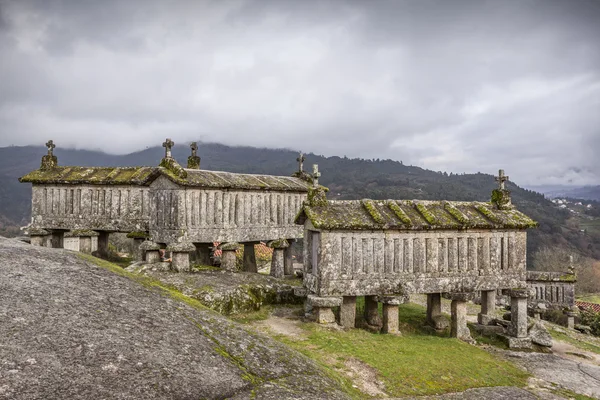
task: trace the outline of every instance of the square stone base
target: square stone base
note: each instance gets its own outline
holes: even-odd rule
[[[527,337],[522,338],[518,338],[506,335],[498,335],[507,345],[511,349],[532,349],[532,343],[531,338]]]
[[[478,316],[478,323],[482,325],[488,325],[492,324],[496,317],[492,315],[479,313]]]

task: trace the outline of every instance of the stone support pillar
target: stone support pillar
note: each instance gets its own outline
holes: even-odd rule
[[[451,299],[451,336],[466,342],[473,343],[474,341],[470,335],[470,331],[467,325],[467,302],[473,298],[473,293],[450,293],[448,297]]]
[[[140,251],[143,255],[146,264],[151,264],[160,262],[160,246],[152,241],[148,240],[142,243],[139,247]]]
[[[219,248],[222,252],[221,259],[221,269],[234,272],[237,271],[236,262],[236,252],[240,246],[237,242],[232,242],[219,244]]]
[[[332,310],[333,307],[337,307],[342,305],[342,297],[319,297],[312,295],[308,295],[306,300],[309,306],[311,306],[316,319],[316,323],[323,324],[335,323],[335,316]]]
[[[484,325],[488,325],[492,324],[495,318],[496,290],[481,290],[481,311],[478,315],[478,323]]]
[[[287,276],[293,276],[294,274],[293,261],[292,251],[292,247],[290,244],[290,246],[284,249],[284,274]],[[293,239],[289,239],[287,243],[292,243]]]
[[[527,337],[527,301],[528,293],[527,289],[514,289],[510,291],[511,309],[511,323],[509,327],[509,334],[514,337],[519,338],[523,338]]]
[[[213,244],[211,243],[194,243],[196,251],[192,257],[195,263],[202,265],[210,266],[213,265],[211,258],[211,251]]]
[[[379,296],[379,302],[383,303],[383,316],[382,327],[381,332],[391,334],[399,334],[399,305],[405,303],[407,300],[407,298],[403,296]]]
[[[442,330],[446,329],[449,325],[447,318],[442,314],[441,297],[441,293],[428,293],[427,296],[427,324],[437,330]]]
[[[566,313],[567,317],[567,327],[570,329],[574,329],[575,323],[575,318],[577,315],[577,313],[573,312],[568,312]]]
[[[135,261],[144,261],[145,259],[145,254],[140,249],[140,245],[146,240],[143,238],[133,238],[133,254],[132,254]]]
[[[289,247],[288,241],[284,239],[268,242],[269,247],[273,248],[273,253],[271,267],[270,275],[277,278],[283,278],[285,274],[284,263],[285,263],[284,258],[285,260],[284,253],[285,249]]]
[[[100,258],[106,259],[108,258],[109,238],[110,233],[105,231],[99,231],[98,242],[98,249],[97,251]]]
[[[532,342],[530,337],[528,337],[528,324],[527,307],[528,289],[519,288],[509,290],[508,293],[510,297],[511,305],[511,319],[509,327],[508,325],[507,335],[502,336],[509,348],[532,348]]]
[[[91,254],[92,252],[92,236],[80,236],[79,239],[79,251],[83,253]]]
[[[367,324],[373,326],[382,326],[382,321],[378,311],[378,302],[377,296],[365,296],[364,317]]]
[[[243,271],[248,272],[257,273],[258,271],[255,252],[255,242],[244,243],[243,258]]]
[[[177,272],[190,272],[190,253],[196,252],[196,248],[193,243],[189,242],[183,242],[181,243],[173,243],[166,247],[166,251],[172,253],[171,270]]]
[[[63,248],[64,246],[64,235],[65,231],[61,230],[52,230],[51,236],[52,235],[51,241],[52,247],[53,248]]]
[[[356,296],[344,296],[340,308],[339,318],[340,320],[340,325],[346,328],[355,328],[356,310]]]
[[[30,243],[31,245],[38,246],[47,246],[48,240],[48,238],[50,234],[50,232],[44,229],[30,229],[29,231]]]

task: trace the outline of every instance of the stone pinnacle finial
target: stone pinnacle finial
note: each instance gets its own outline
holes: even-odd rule
[[[300,151],[299,156],[296,160],[299,164],[299,172],[302,173],[303,171],[303,162],[305,161],[305,157],[303,153],[301,152]]]
[[[505,181],[509,180],[509,176],[505,176],[504,171],[505,170],[501,169],[499,171],[499,176],[497,177],[495,177],[495,179],[499,184],[499,188],[502,190],[506,189],[505,188]]]
[[[170,158],[172,157],[171,152],[171,150],[175,143],[169,138],[167,138],[165,142],[161,145],[164,147],[165,147],[165,158]]]
[[[46,145],[48,149],[48,154],[49,156],[53,156],[53,150],[56,146],[53,142],[53,140],[49,140],[46,144]]]
[[[192,142],[190,145],[191,150],[191,154],[188,158],[187,167],[189,169],[200,169],[200,162],[201,160],[199,156],[197,156],[197,152],[198,148],[197,142]]]
[[[318,187],[319,186],[319,182],[318,181],[321,174],[318,170],[318,166],[317,164],[313,164],[313,185],[314,187]]]

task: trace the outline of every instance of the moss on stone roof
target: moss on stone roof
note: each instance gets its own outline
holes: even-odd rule
[[[308,192],[310,183],[300,178],[292,177],[233,173],[227,172],[189,169],[181,169],[184,173],[176,173],[165,167],[95,167],[62,166],[44,170],[40,169],[33,171],[18,180],[23,183],[46,184],[80,184],[103,185],[142,185],[147,186],[160,175],[164,175],[174,182],[183,186],[222,189],[262,190],[269,190],[303,192]]]
[[[87,184],[110,185],[147,185],[157,177],[159,173],[156,167],[90,167],[68,166],[58,166],[53,168],[44,170],[40,169],[33,171],[19,179],[20,182],[43,184]]]
[[[282,176],[261,175],[233,173],[229,172],[202,170],[186,169],[187,175],[185,179],[175,176],[177,175],[166,173],[165,175],[174,182],[185,186],[209,188],[237,189],[254,190],[272,190],[283,191],[308,192],[311,184],[299,178]]]
[[[361,200],[333,201],[329,200],[326,204],[315,206],[305,203],[296,220],[296,224],[303,224],[308,218],[316,229],[335,230],[376,230],[389,229],[412,230],[460,229],[524,229],[537,226],[536,222],[514,208],[500,210],[490,203],[478,202],[470,202],[387,200]]]

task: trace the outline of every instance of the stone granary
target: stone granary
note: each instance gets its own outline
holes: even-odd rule
[[[479,290],[482,294],[482,307],[478,319],[481,324],[491,323],[495,318],[495,298],[497,289],[507,289],[512,297],[512,320],[509,340],[512,347],[527,346],[526,229],[536,226],[535,222],[514,208],[503,182],[508,178],[500,170],[500,188],[493,191],[491,202],[418,201],[394,200],[381,201],[371,200],[339,201],[326,200],[325,188],[318,186],[318,172],[306,203],[295,221],[304,226],[304,286],[308,293],[307,304],[311,306],[319,323],[336,322],[331,307],[340,306],[339,322],[342,326],[353,327],[355,323],[356,296],[365,296],[365,319],[369,325],[383,325],[383,332],[398,332],[398,304],[404,302],[406,296],[413,293],[428,294],[427,320],[433,325],[442,329],[445,320],[441,314],[441,294],[452,299],[451,331],[453,335],[467,341],[472,341],[466,323],[466,303]],[[378,302],[383,303],[383,322],[379,320]]]
[[[168,138],[163,144],[165,155],[158,167],[101,167],[59,166],[52,141],[47,142],[48,154],[43,157],[40,168],[20,178],[20,182],[32,183],[32,218],[29,230],[33,243],[43,245],[50,242],[53,247],[63,247],[65,233],[86,243],[80,247],[87,249],[92,236],[101,255],[107,253],[109,233],[114,232],[126,232],[140,244],[148,237],[155,243],[173,253],[173,267],[176,271],[189,269],[188,253],[192,253],[199,263],[209,263],[210,248],[213,242],[228,244],[225,248],[235,248],[243,243],[245,251],[244,269],[256,272],[254,244],[263,241],[287,242],[303,236],[303,228],[293,223],[294,219],[307,195],[312,178],[302,170],[303,156],[298,157],[299,169],[293,176],[277,176],[246,174],[201,170],[196,143],[192,143],[187,168],[183,168],[172,156],[171,151],[174,143]],[[291,273],[291,253],[285,256],[287,273]],[[89,231],[89,236],[81,235]]]

